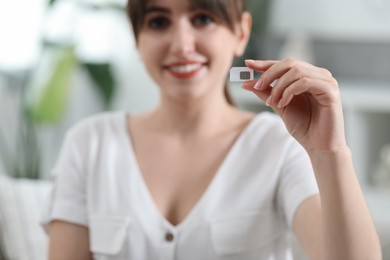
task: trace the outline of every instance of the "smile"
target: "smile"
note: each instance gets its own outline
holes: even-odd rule
[[[173,76],[178,78],[185,79],[193,77],[202,69],[205,64],[199,63],[191,63],[187,64],[174,64],[167,66],[166,67],[166,68]]]
[[[174,66],[170,66],[172,67],[168,68],[174,72],[181,73],[189,73],[197,70],[203,65],[201,64],[186,64],[188,65]]]

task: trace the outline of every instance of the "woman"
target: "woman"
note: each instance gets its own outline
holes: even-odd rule
[[[145,1],[129,0],[128,9],[140,55],[148,71],[160,88],[161,97],[159,105],[153,110],[142,114],[111,113],[97,116],[78,125],[68,133],[63,149],[54,171],[56,179],[52,206],[48,220],[50,239],[49,259],[292,259],[287,236],[291,229],[310,259],[381,259],[381,253],[377,235],[353,169],[350,151],[345,141],[342,110],[337,82],[327,70],[291,58],[280,61],[246,60],[246,66],[263,73],[259,80],[244,82],[243,88],[254,93],[281,117],[268,113],[254,114],[242,111],[231,105],[225,86],[226,76],[234,57],[243,54],[250,33],[251,17],[244,9],[242,0],[153,0]],[[277,83],[273,88],[269,85],[277,79]]]

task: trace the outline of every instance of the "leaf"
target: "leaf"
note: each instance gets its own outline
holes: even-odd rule
[[[59,56],[54,55],[54,68],[49,76],[47,81],[43,83],[44,85],[38,98],[38,102],[33,103],[27,112],[34,122],[39,123],[56,123],[61,119],[64,113],[68,99],[69,94],[70,82],[73,71],[77,63],[76,57],[73,48],[70,47],[61,49]]]
[[[111,107],[114,95],[116,91],[116,85],[110,63],[95,64],[93,63],[84,63],[83,65],[93,81],[95,83],[94,86],[100,95],[102,99],[105,108],[108,109]]]
[[[54,4],[56,1],[57,0],[49,0],[48,6],[49,5],[50,6]]]

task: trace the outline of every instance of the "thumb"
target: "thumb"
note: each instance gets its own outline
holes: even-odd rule
[[[271,96],[272,88],[271,86],[264,90],[258,90],[253,88],[256,82],[257,81],[248,81],[246,82],[245,82],[240,86],[244,89],[253,93],[261,100],[266,104],[267,103],[267,99]],[[277,114],[282,115],[284,108],[279,108],[275,106],[270,107],[277,113]]]
[[[265,103],[268,98],[271,94],[272,88],[269,88],[265,90],[260,90],[254,89],[254,84],[255,86],[256,81],[247,81],[242,84],[241,87],[246,90],[252,92],[261,100]]]

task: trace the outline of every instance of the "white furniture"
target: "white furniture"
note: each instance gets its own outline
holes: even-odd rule
[[[9,177],[0,172],[0,259],[9,260],[43,260],[47,259],[48,238],[40,224],[44,213],[47,208],[50,196],[51,184],[49,181],[43,180],[15,179]]]

